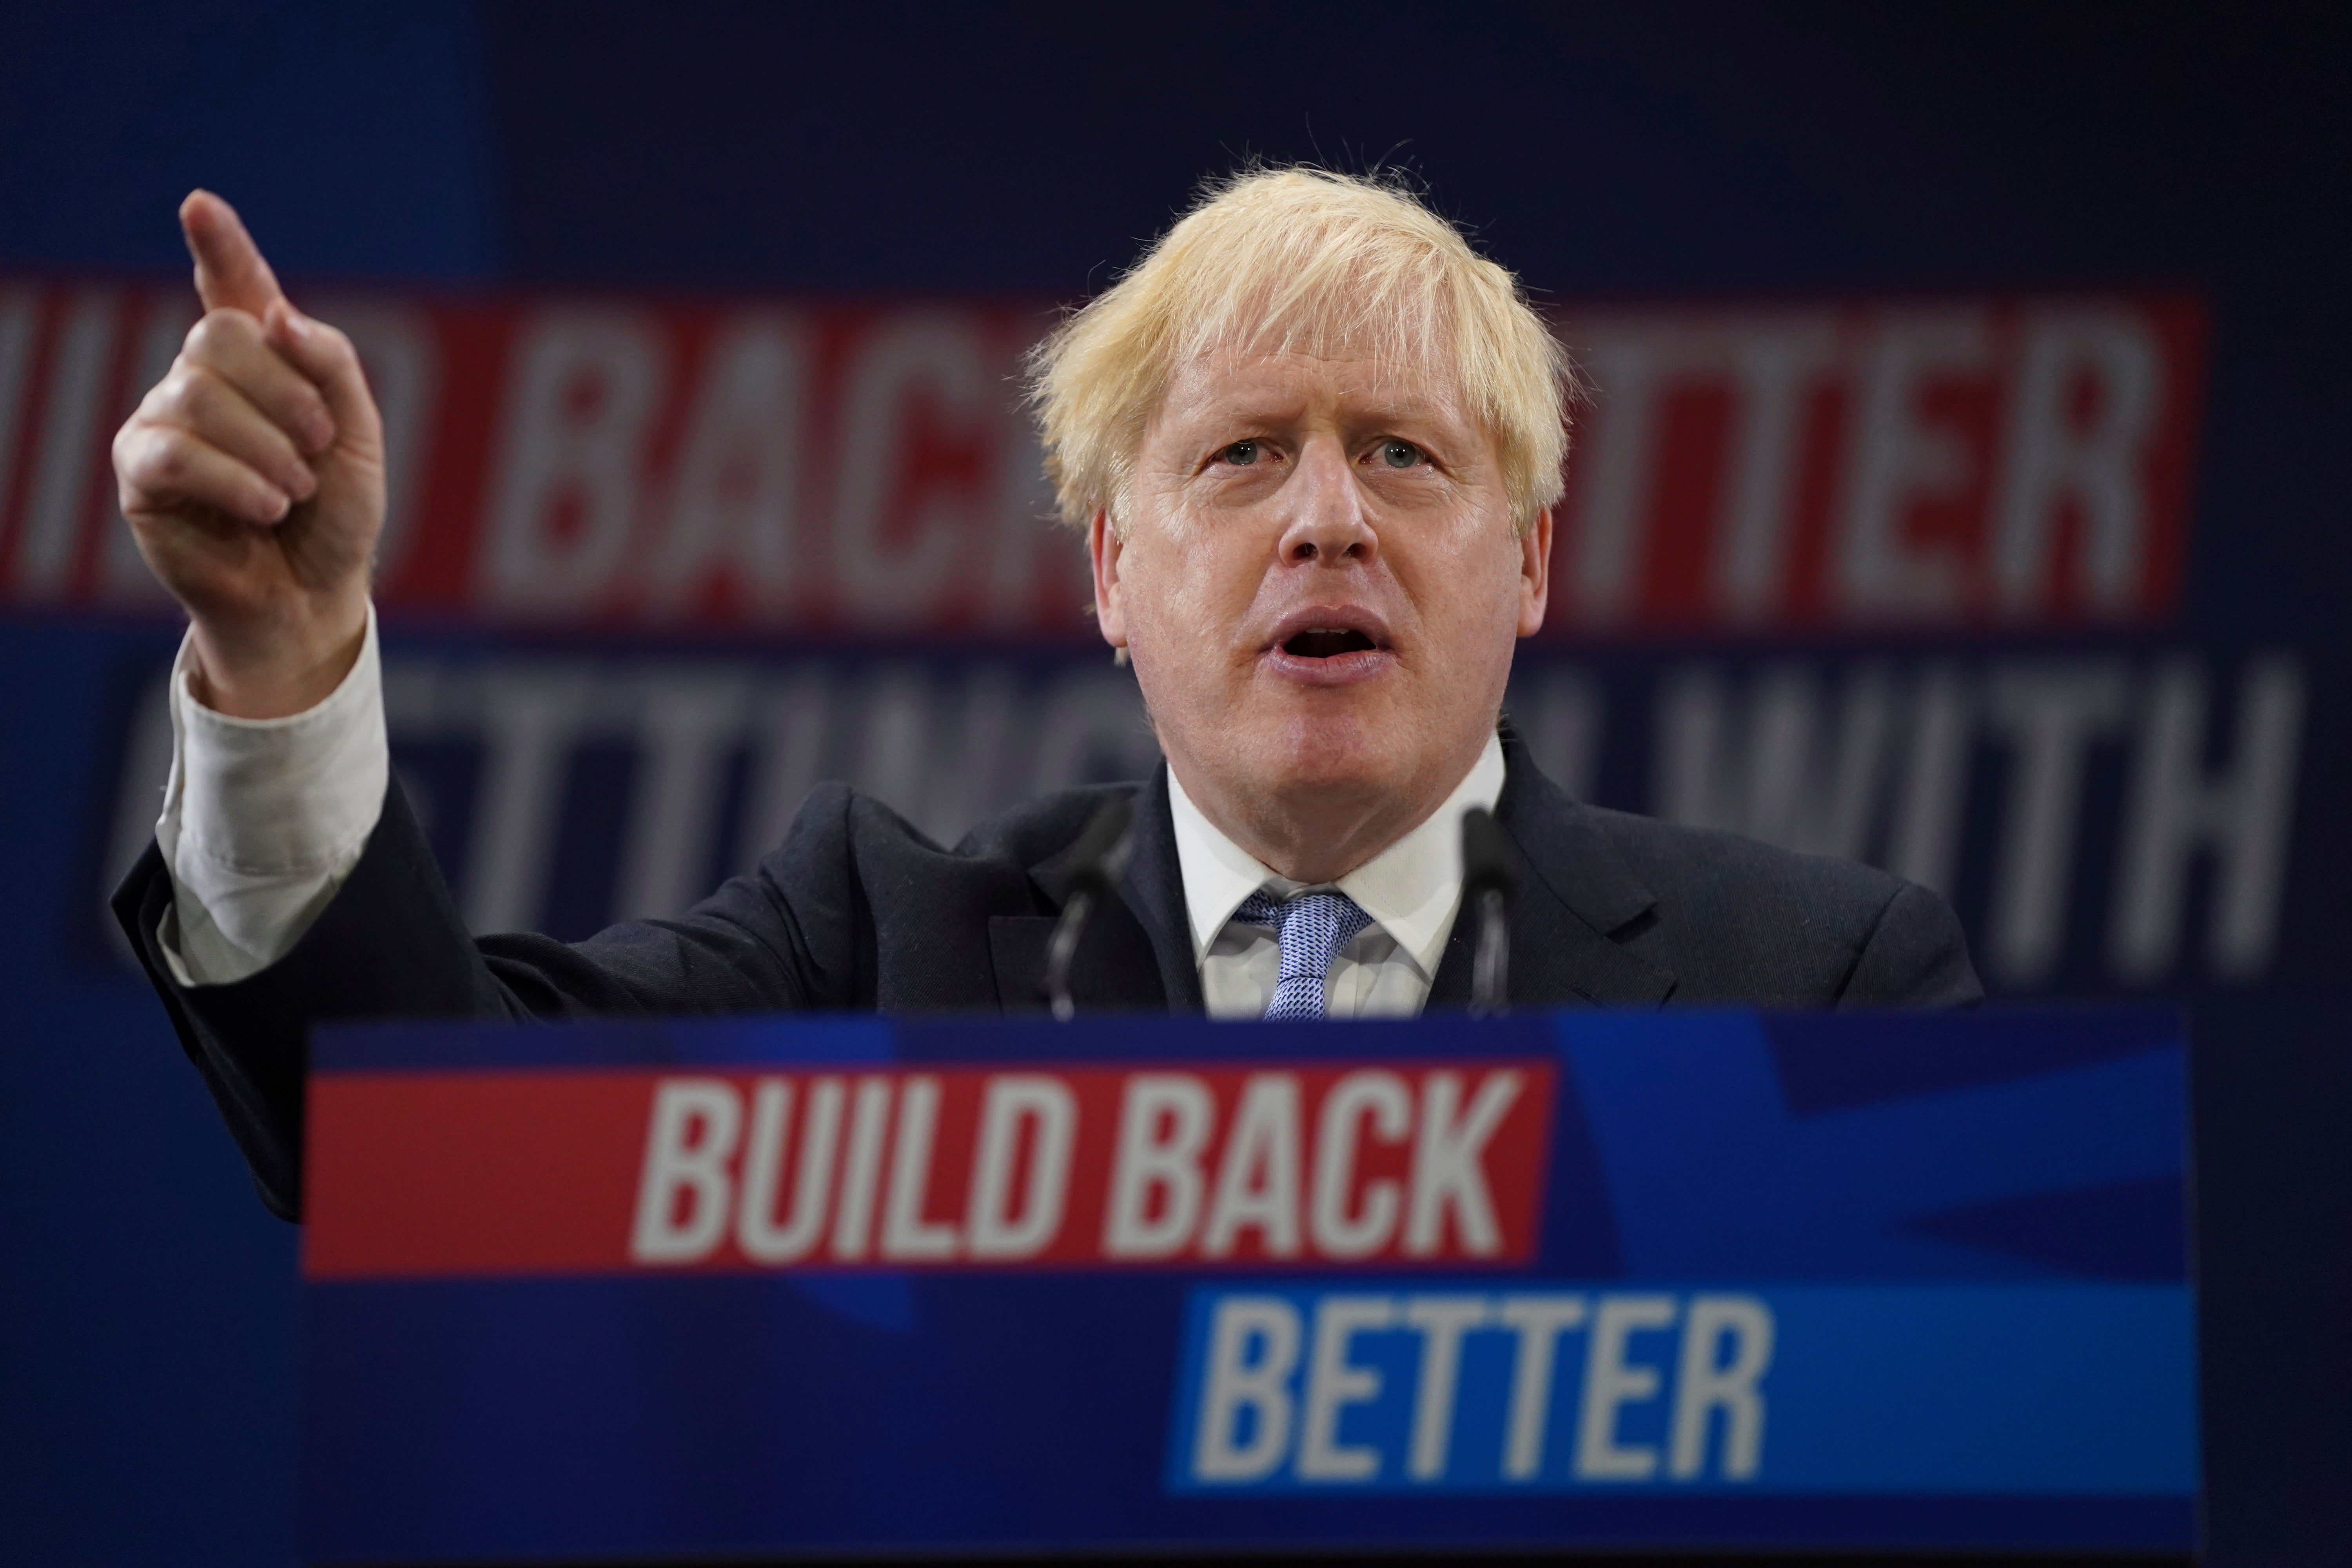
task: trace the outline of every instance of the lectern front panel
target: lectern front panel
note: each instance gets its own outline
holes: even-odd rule
[[[1039,1023],[766,1018],[525,1027],[383,1026],[323,1033],[316,1046],[307,1174],[305,1552],[319,1562],[709,1560],[797,1553],[1496,1547],[2184,1551],[2192,1543],[2199,1458],[2183,1193],[2185,1054],[2177,1015],[2126,1010],[1877,1016],[1595,1013],[1385,1024],[1232,1025],[1153,1016]]]

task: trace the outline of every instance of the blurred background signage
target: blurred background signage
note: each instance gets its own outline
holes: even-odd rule
[[[1021,356],[1053,312],[980,303],[842,305],[806,299],[677,305],[579,298],[470,302],[332,291],[304,296],[307,308],[353,333],[386,415],[394,500],[379,565],[382,604],[530,626],[891,638],[911,634],[1065,637],[1080,629],[1088,591],[1077,552],[1042,524],[1053,511],[1019,393]],[[1624,632],[2144,626],[2163,621],[2179,603],[2203,369],[2203,312],[2186,295],[1853,301],[1788,306],[1564,307],[1559,325],[1592,383],[1561,512],[1551,638]],[[106,450],[113,427],[169,364],[195,310],[185,290],[0,284],[0,494],[5,497],[5,593],[20,605],[137,605],[157,594],[113,513]]]
[[[2276,648],[2221,659],[2161,640],[2179,600],[2202,374],[2203,311],[2185,295],[1563,307],[1559,325],[1591,380],[1559,524],[1552,615],[1521,661],[1511,712],[1561,784],[1601,802],[1882,864],[1956,898],[1997,991],[2263,979],[2276,963],[2309,690],[2304,660]],[[1083,550],[1055,525],[1020,391],[1020,361],[1051,310],[979,303],[663,302],[326,293],[308,305],[353,331],[387,412],[394,503],[378,576],[390,626],[389,713],[408,779],[476,929],[544,926],[576,936],[622,916],[670,914],[776,844],[811,784],[843,775],[887,799],[942,842],[1037,792],[1146,772],[1157,754],[1131,679],[1094,651]],[[106,447],[115,422],[168,363],[194,310],[184,291],[16,284],[0,293],[5,591],[21,605],[145,609],[158,594],[113,510]],[[159,664],[128,703],[97,895],[145,842],[170,744]],[[1932,649],[1919,641],[1990,630],[2008,637],[2132,632],[2129,647]],[[562,650],[436,652],[455,626],[570,636]]]

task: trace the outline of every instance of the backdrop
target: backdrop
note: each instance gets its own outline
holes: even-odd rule
[[[1999,996],[2180,998],[2198,1009],[2207,1241],[2209,1416],[2215,1551],[2281,1562],[2352,1530],[2331,1472],[2352,1377],[2323,1325],[2351,1307],[2342,1037],[2347,996],[2347,484],[2342,23],[2100,5],[2056,10],[1094,7],[931,10],[422,4],[379,9],[253,5],[0,9],[0,1545],[12,1562],[283,1561],[292,1550],[294,1231],[266,1216],[100,903],[150,833],[169,746],[161,681],[177,636],[114,510],[107,440],[194,316],[172,210],[199,183],[232,198],[300,302],[358,338],[390,426],[394,483],[380,584],[395,760],[471,921],[581,935],[618,916],[670,911],[773,841],[813,781],[847,776],[943,839],[1039,789],[1140,772],[1157,756],[1131,682],[1090,634],[1078,546],[1053,527],[1014,380],[1021,350],[1168,223],[1199,181],[1256,157],[1402,171],[1536,289],[1592,382],[1560,521],[1552,621],[1520,660],[1509,707],[1549,772],[1587,798],[1885,864],[1950,895]]]

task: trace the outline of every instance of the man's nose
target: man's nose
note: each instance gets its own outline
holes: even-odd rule
[[[1364,499],[1345,453],[1336,442],[1312,442],[1303,451],[1292,482],[1285,488],[1291,510],[1279,545],[1284,563],[1337,564],[1346,561],[1367,564],[1378,554],[1378,533],[1364,508]]]

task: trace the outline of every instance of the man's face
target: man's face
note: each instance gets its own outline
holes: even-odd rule
[[[1339,837],[1363,836],[1372,853],[1432,811],[1476,759],[1502,696],[1516,639],[1541,625],[1550,520],[1516,536],[1492,443],[1447,385],[1364,361],[1291,354],[1213,355],[1180,367],[1140,444],[1123,538],[1097,519],[1093,537],[1098,615],[1107,639],[1128,647],[1168,758],[1188,792],[1228,834],[1279,848],[1282,819],[1326,817]],[[1320,864],[1286,871],[1321,879],[1352,868]]]

